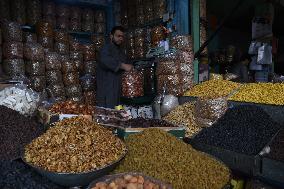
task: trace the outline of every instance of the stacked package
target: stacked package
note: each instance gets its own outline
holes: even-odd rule
[[[29,77],[31,86],[35,91],[40,92],[44,92],[44,91],[46,87],[45,70],[44,53],[44,49],[40,44],[33,42],[28,42],[24,44],[24,56],[26,64],[26,75]]]
[[[38,22],[36,26],[36,30],[38,38],[38,43],[42,45],[43,47],[49,51],[53,49],[54,44],[53,40],[54,36],[53,26],[52,23],[43,21],[39,22]]]
[[[72,31],[81,31],[81,23],[82,11],[80,7],[77,7],[73,6],[70,8],[69,29]]]
[[[94,30],[96,34],[105,34],[106,30],[106,19],[105,12],[101,10],[97,10],[94,12],[95,20]]]
[[[55,52],[47,52],[45,55],[46,70],[46,74],[47,90],[49,97],[53,99],[58,101],[62,101],[65,100],[65,90],[63,82],[63,79],[61,71],[61,58],[59,54]]]
[[[59,29],[64,30],[68,30],[69,28],[69,22],[70,10],[69,6],[65,5],[57,5],[56,8],[56,28]]]
[[[139,28],[135,30],[135,43],[134,41],[135,47],[135,58],[144,58],[146,53],[145,50],[146,49],[145,46],[145,31],[146,30],[142,29]]]
[[[27,0],[26,4],[27,4],[26,10],[27,20],[27,24],[31,25],[35,25],[41,18],[41,0]]]
[[[69,38],[68,33],[62,30],[58,30],[54,32],[54,42],[55,40],[54,46],[54,50],[58,53],[62,55],[68,55],[69,53]]]
[[[188,36],[175,36],[171,41],[171,46],[177,49],[177,52],[169,54],[163,55],[159,60],[156,72],[158,85],[158,92],[161,93],[163,92],[163,88],[165,87],[168,93],[177,96],[181,96],[187,90],[193,86],[193,79],[194,75],[193,68],[193,54],[191,46],[191,38]]]
[[[24,0],[12,0],[10,6],[12,22],[13,21],[23,25],[24,24],[26,24],[26,15],[25,8],[26,8],[25,6],[26,4]]]
[[[0,3],[0,19],[1,21],[6,20],[10,20],[10,5],[9,0],[1,0]]]
[[[2,25],[2,32],[4,41],[3,46],[3,55],[4,59],[3,64],[3,68],[5,73],[12,78],[13,78],[25,75],[25,66],[23,58],[23,47],[22,36],[22,32],[21,28],[19,24],[14,22],[9,22],[5,21]]]
[[[83,91],[83,95],[84,97],[85,103],[89,104],[93,104],[95,102],[96,88],[96,56],[95,45],[93,44],[84,44],[83,47],[83,58],[84,56],[83,73],[84,74],[81,78],[81,83]]]
[[[46,22],[50,23],[52,26],[53,29],[56,25],[56,21],[55,8],[55,3],[50,0],[44,0],[42,4],[42,12],[43,20]]]
[[[164,14],[165,14],[167,6],[166,4],[166,0],[154,0],[153,2],[154,18],[157,19],[162,19]]]
[[[65,88],[65,93],[68,99],[70,100],[77,101],[81,101],[82,99],[82,89],[79,80],[79,75],[75,62],[70,59],[69,56],[65,55],[61,55],[61,62],[62,66],[61,68],[63,76],[63,81]]]
[[[94,20],[95,22],[94,14],[93,10],[88,8],[84,8],[86,9],[83,9],[82,16],[82,31],[87,32],[94,32]]]

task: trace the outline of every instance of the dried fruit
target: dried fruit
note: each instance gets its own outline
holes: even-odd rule
[[[54,126],[49,128],[46,133],[45,133],[31,142],[25,149],[25,153],[24,157],[27,162],[40,167],[46,170],[61,173],[80,173],[95,170],[110,164],[120,159],[125,154],[126,148],[122,141],[105,128],[87,120],[82,117],[73,117],[57,122]]]

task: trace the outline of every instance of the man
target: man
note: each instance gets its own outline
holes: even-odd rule
[[[230,73],[232,73],[238,76],[237,80],[234,81],[245,83],[249,82],[248,66],[251,61],[251,57],[250,55],[246,53],[247,54],[242,55],[239,62],[233,64],[230,70]]]
[[[98,58],[97,77],[97,106],[108,108],[113,108],[119,104],[121,95],[121,75],[122,71],[130,71],[134,68],[131,64],[127,64],[127,59],[121,47],[123,43],[124,39],[124,28],[120,26],[115,26],[111,31],[110,39],[110,43],[105,45],[101,50]]]

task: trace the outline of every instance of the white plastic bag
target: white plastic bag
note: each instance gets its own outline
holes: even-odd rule
[[[272,64],[272,47],[270,45],[266,44],[262,45],[259,49],[258,47],[258,51],[257,64],[265,64],[267,65]]]

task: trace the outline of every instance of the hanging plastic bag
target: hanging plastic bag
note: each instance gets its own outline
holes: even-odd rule
[[[258,53],[258,48],[261,47],[261,43],[260,42],[252,41],[250,45],[248,53],[252,55],[257,55]]]
[[[262,45],[259,49],[258,47],[258,51],[257,64],[261,64],[261,65],[265,64],[266,65],[272,64],[272,47],[269,45],[267,44]]]

